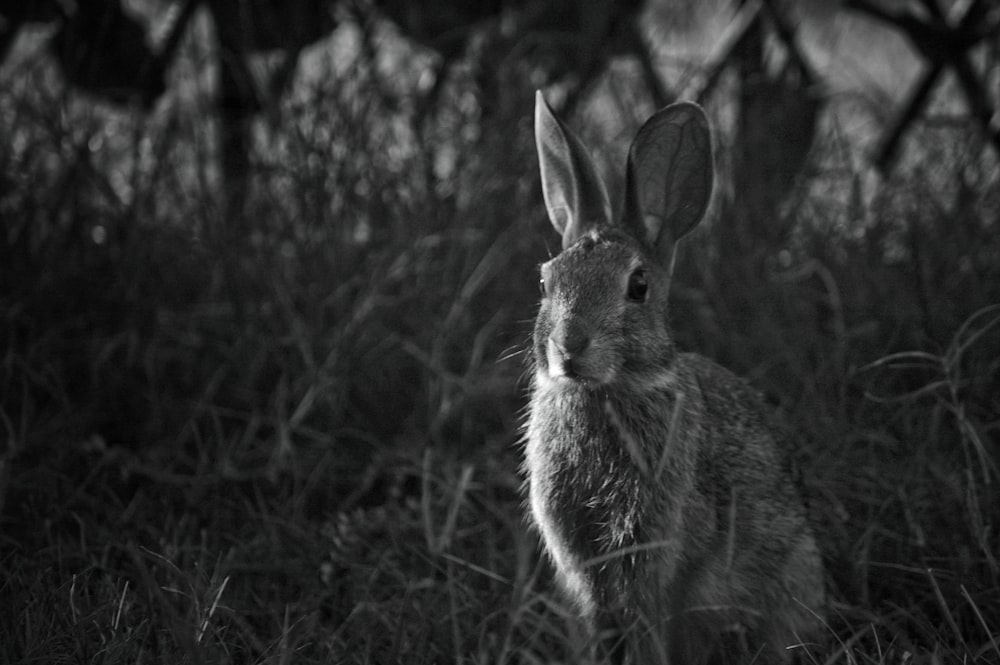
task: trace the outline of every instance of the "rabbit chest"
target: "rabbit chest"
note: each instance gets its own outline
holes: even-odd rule
[[[602,603],[601,596],[618,592],[607,584],[607,580],[626,581],[642,553],[641,544],[651,540],[650,528],[658,530],[674,489],[682,493],[689,482],[685,463],[662,459],[663,446],[670,438],[662,417],[654,418],[652,411],[664,406],[656,400],[616,398],[576,386],[535,387],[528,426],[525,464],[531,513],[564,583],[574,595]]]

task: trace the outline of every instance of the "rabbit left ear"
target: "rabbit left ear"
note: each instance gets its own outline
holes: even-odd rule
[[[671,262],[674,245],[698,224],[705,214],[711,195],[714,173],[709,125],[704,112],[697,104],[682,102],[667,107],[654,114],[641,128],[634,139],[628,155],[626,205],[624,223],[631,226],[638,237],[644,238],[663,260]]]
[[[573,244],[578,238],[592,228],[611,222],[611,207],[608,193],[592,159],[581,141],[555,117],[540,91],[536,92],[535,120],[535,133],[544,199],[550,220],[562,237],[563,249]]]

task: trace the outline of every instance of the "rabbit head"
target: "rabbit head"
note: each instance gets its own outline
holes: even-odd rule
[[[562,253],[541,266],[542,299],[533,338],[537,380],[594,389],[629,382],[647,384],[663,376],[675,353],[667,323],[667,299],[676,243],[702,220],[711,195],[713,175],[709,126],[703,111],[693,103],[676,103],[657,112],[639,130],[629,150],[626,178],[626,199],[622,216],[613,218],[606,187],[583,143],[555,117],[539,91],[536,97],[535,130],[545,204],[551,222],[562,237]]]

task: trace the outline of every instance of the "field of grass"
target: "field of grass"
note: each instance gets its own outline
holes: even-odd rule
[[[245,215],[223,229],[205,98],[177,97],[148,116],[113,110],[61,90],[44,67],[7,72],[0,94],[0,498],[0,663],[576,663],[588,649],[552,586],[550,570],[524,521],[519,492],[519,427],[527,388],[525,351],[537,300],[537,264],[559,248],[543,211],[530,125],[533,89],[511,89],[503,107],[487,117],[457,89],[419,133],[409,107],[380,92],[366,69],[331,72],[260,122]],[[825,639],[804,649],[805,663],[1000,663],[1000,169],[976,133],[955,127],[919,126],[895,175],[875,182],[861,154],[830,119],[787,216],[797,224],[791,243],[741,263],[719,246],[721,225],[740,222],[720,216],[685,245],[675,281],[674,325],[679,342],[747,376],[778,408],[799,442],[795,454],[827,565],[831,606]],[[633,130],[650,110],[635,109]]]

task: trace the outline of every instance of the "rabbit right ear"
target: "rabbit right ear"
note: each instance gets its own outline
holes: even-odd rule
[[[590,156],[581,141],[556,118],[539,90],[536,94],[535,119],[535,132],[544,198],[550,221],[562,237],[563,249],[573,244],[584,233],[595,226],[611,223],[611,207],[607,190]]]
[[[628,155],[625,224],[629,225],[654,248],[666,263],[671,263],[675,244],[700,222],[709,204],[714,178],[710,132],[707,118],[700,107],[690,101],[671,105],[657,112],[644,124],[635,137]]]

